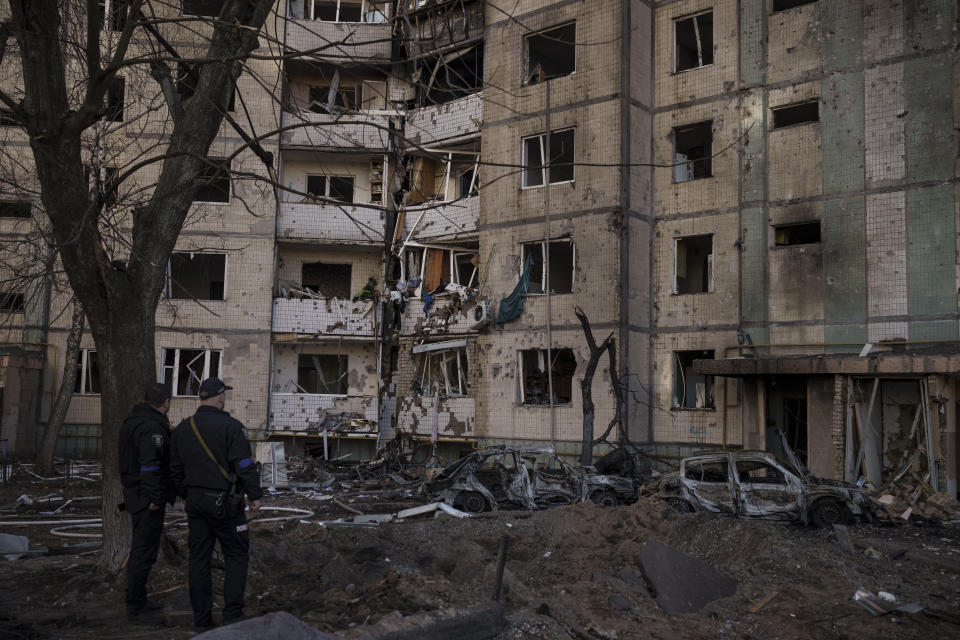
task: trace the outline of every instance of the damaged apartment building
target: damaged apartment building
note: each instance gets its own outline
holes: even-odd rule
[[[584,419],[580,385],[590,353],[574,307],[582,307],[598,340],[613,335],[620,404],[604,356],[592,383],[597,437],[612,423],[643,451],[665,461],[710,448],[781,450],[779,431],[814,472],[825,477],[888,482],[905,461],[924,460],[930,483],[956,494],[959,355],[957,129],[960,118],[957,7],[947,0],[280,0],[267,26],[285,54],[241,76],[237,89],[260,128],[283,128],[271,141],[280,188],[273,194],[233,181],[207,197],[226,201],[186,230],[170,263],[171,286],[158,314],[158,374],[176,385],[175,415],[185,415],[193,408],[196,379],[216,372],[235,387],[230,404],[257,441],[283,443],[285,454],[365,457],[399,430],[436,443],[442,459],[491,444],[552,443],[561,455],[578,456]],[[51,354],[63,354],[67,318],[52,302],[45,339],[10,338],[8,342],[48,343],[36,411],[44,421],[58,377]],[[95,350],[85,336],[81,378],[65,433],[96,434]],[[26,325],[23,299],[11,290],[2,297],[13,327]],[[211,152],[223,157],[242,141],[226,128]],[[229,170],[263,171],[244,152]],[[0,233],[21,223],[2,213]],[[9,362],[34,363],[18,351]]]

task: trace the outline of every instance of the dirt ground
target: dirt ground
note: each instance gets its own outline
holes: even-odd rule
[[[466,519],[426,517],[381,525],[330,524],[329,520],[353,515],[334,501],[365,513],[388,513],[424,502],[400,489],[355,489],[335,494],[282,492],[269,496],[263,504],[313,510],[313,517],[251,524],[251,560],[246,609],[250,616],[284,609],[324,632],[342,631],[383,619],[456,605],[475,605],[491,597],[500,538],[510,536],[503,597],[509,625],[501,639],[569,638],[580,632],[596,638],[797,638],[956,637],[960,631],[960,526],[851,526],[855,554],[842,551],[833,533],[791,525],[737,520],[701,514],[679,515],[653,499],[609,509],[587,504],[536,512],[500,511]],[[19,496],[88,496],[98,493],[96,481],[37,480],[21,471],[0,487],[0,532],[29,536],[31,549],[42,545],[63,554],[0,561],[0,638],[185,638],[193,636],[186,587],[186,530],[180,505],[167,515],[167,539],[148,586],[153,598],[166,606],[171,626],[151,627],[126,623],[123,603],[124,575],[112,576],[97,569],[98,552],[65,548],[84,539],[51,536],[49,526],[4,526],[2,521],[41,517],[38,512],[56,509],[62,502],[14,506]],[[735,596],[710,603],[698,614],[670,615],[657,606],[634,558],[648,539],[672,545],[739,581]],[[899,604],[919,602],[925,613],[873,616],[850,598],[859,587],[895,594]],[[57,514],[68,518],[99,513],[97,501],[74,501]],[[748,610],[774,591],[777,595],[754,614]],[[215,563],[214,580],[218,592],[223,570]],[[545,602],[555,616],[543,614]]]

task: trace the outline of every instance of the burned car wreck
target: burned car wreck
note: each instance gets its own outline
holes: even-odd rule
[[[514,448],[500,445],[472,452],[448,466],[427,475],[422,490],[430,499],[443,501],[451,506],[471,512],[477,512],[511,506],[532,509],[591,501],[608,507],[636,499],[636,490],[630,478],[593,473],[587,469],[572,466],[556,456],[552,445]],[[549,464],[537,464],[537,458],[549,460]]]
[[[878,507],[873,503],[867,491],[843,482],[818,478],[801,466],[795,467],[767,452],[755,451],[733,451],[702,454],[682,459],[679,470],[664,475],[660,480],[655,495],[681,511],[706,511],[749,518],[780,520],[793,520],[822,527],[845,523],[856,517],[874,521]]]

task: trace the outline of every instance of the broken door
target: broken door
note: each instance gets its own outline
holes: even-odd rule
[[[740,511],[744,516],[775,519],[792,519],[799,516],[801,507],[802,482],[795,475],[762,459],[741,458],[735,460],[735,480]]]

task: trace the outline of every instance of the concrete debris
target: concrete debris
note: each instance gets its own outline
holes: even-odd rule
[[[839,524],[833,524],[833,529],[837,536],[838,542],[841,548],[846,552],[852,554],[856,552],[850,538],[849,531],[845,525]]]
[[[738,581],[717,571],[712,567],[670,546],[654,541],[648,541],[636,558],[661,608],[670,613],[696,613],[712,601],[732,596],[736,593]]]

